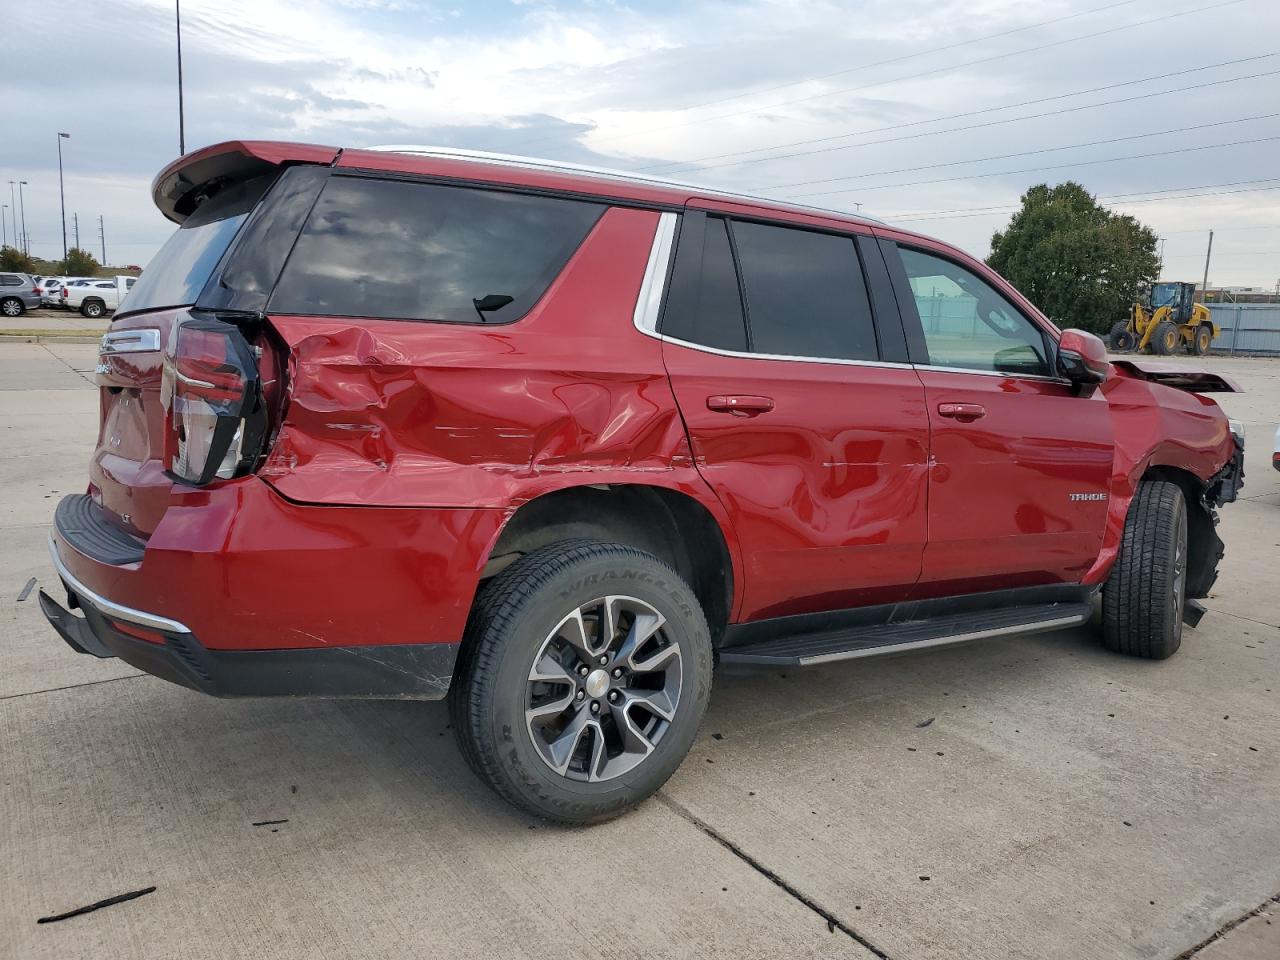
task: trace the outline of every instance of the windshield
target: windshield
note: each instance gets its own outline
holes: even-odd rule
[[[1162,283],[1152,286],[1151,304],[1153,308],[1176,304],[1180,297],[1180,284],[1174,283]]]
[[[263,177],[228,188],[202,205],[180,226],[146,267],[119,308],[121,312],[190,305],[194,303],[241,226],[268,186],[272,177]]]

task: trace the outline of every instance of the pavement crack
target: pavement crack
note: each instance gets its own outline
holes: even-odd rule
[[[37,690],[0,696],[0,701],[20,698],[102,684],[148,676],[148,674],[142,672],[106,679]]]
[[[711,826],[664,792],[660,791],[654,797],[679,816],[703,832],[735,856],[798,902],[812,911],[824,920],[831,931],[839,930],[882,960],[892,960],[886,952],[838,918],[835,914],[820,905],[717,831]]]
[[[93,386],[97,386],[95,379],[87,376],[85,372],[77,369],[70,363],[56,354],[44,343],[37,344],[52,357],[88,383]]]
[[[1273,896],[1246,913],[1226,923],[1205,939],[1173,958],[1173,960],[1190,960],[1211,944],[1220,939],[1245,922],[1259,915],[1272,906],[1280,903],[1280,894]]]

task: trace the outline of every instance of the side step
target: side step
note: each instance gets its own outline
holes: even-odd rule
[[[809,666],[828,662],[929,648],[1012,634],[1027,634],[1065,628],[1086,623],[1092,615],[1092,604],[1081,603],[1052,603],[976,611],[938,618],[831,630],[784,637],[721,650],[720,663],[753,664],[783,666]]]

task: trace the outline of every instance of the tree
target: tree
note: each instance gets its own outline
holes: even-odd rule
[[[31,274],[35,269],[35,263],[33,259],[15,247],[3,245],[0,249],[0,269]]]
[[[80,248],[72,247],[68,252],[65,260],[61,261],[58,266],[61,274],[67,276],[76,276],[91,277],[96,275],[99,267],[97,260],[88,252]]]
[[[1158,279],[1157,235],[1132,216],[1115,214],[1104,208],[1079,183],[1067,182],[1051,188],[1041,183],[1023,194],[1021,210],[1015,214],[1005,230],[993,233],[989,263],[1051,318],[1065,326],[1080,327],[1102,335],[1125,318],[1141,287]]]

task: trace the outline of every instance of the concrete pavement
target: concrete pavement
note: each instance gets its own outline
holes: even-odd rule
[[[1139,958],[1241,960],[1280,956],[1275,898],[1280,888],[1280,620],[1275,561],[1280,543],[1280,476],[1268,463],[1280,401],[1280,361],[1209,359],[1251,392],[1222,399],[1227,411],[1251,424],[1246,499],[1222,511],[1227,557],[1207,615],[1173,659],[1157,665],[1105,654],[1087,629],[803,671],[719,675],[708,720],[690,757],[656,800],[616,822],[588,830],[561,830],[521,817],[479,785],[456,753],[442,704],[209,700],[117,664],[73,655],[45,625],[33,598],[15,600],[28,578],[56,584],[44,545],[56,497],[82,488],[97,421],[92,345],[0,345],[0,775],[0,957],[642,957]],[[151,885],[156,892],[59,923],[37,924],[36,919]]]

